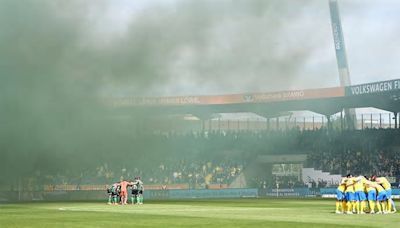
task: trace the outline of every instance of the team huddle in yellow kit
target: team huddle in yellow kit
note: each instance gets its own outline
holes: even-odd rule
[[[372,214],[376,213],[379,214],[396,213],[396,208],[394,202],[391,197],[392,193],[390,182],[384,177],[371,176],[370,178],[363,176],[354,177],[350,174],[342,179],[336,191],[336,213],[339,214],[363,214],[368,213]]]

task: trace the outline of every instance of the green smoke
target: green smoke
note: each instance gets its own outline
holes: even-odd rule
[[[157,155],[145,156],[145,152],[158,147],[149,141],[138,142],[131,139],[135,133],[147,130],[139,127],[142,121],[139,115],[133,118],[129,111],[122,113],[131,117],[125,121],[115,119],[122,114],[104,104],[102,99],[114,96],[151,95],[173,95],[199,93],[226,93],[256,91],[267,91],[271,89],[291,87],[289,81],[296,81],[299,73],[313,52],[312,40],[300,46],[290,31],[301,31],[294,22],[320,5],[315,1],[309,5],[304,1],[210,1],[178,1],[168,4],[156,1],[144,6],[143,10],[133,12],[118,33],[112,28],[118,24],[107,23],[107,16],[114,1],[1,0],[0,8],[0,185],[13,179],[41,173],[76,172],[102,163],[130,158],[132,165],[150,163]]]

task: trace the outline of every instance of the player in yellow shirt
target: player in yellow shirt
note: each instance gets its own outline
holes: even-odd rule
[[[376,193],[376,189],[373,187],[367,184],[364,185],[365,189],[366,194],[367,192],[367,196],[369,207],[369,212],[370,214],[374,214],[375,213],[376,197],[377,197]]]
[[[354,185],[355,181],[354,177],[350,174],[349,174],[345,177],[347,177],[345,193],[346,195],[346,201],[347,201],[346,205],[347,211],[346,213],[348,214],[352,214],[356,212],[356,203]]]
[[[336,190],[336,212],[334,213],[339,214],[341,214],[345,212],[346,205],[345,196],[346,183],[347,179],[345,176],[341,181],[337,189]]]
[[[390,182],[388,181],[386,177],[379,177],[373,176],[372,175],[371,180],[376,182],[378,184],[382,185],[386,192],[388,204],[387,206],[388,210],[388,212],[393,213],[397,212],[396,211],[396,207],[394,202],[392,198],[391,197],[392,193],[391,186]]]
[[[366,181],[367,186],[374,187],[376,190],[378,194],[377,197],[377,201],[376,203],[378,210],[377,214],[387,213],[386,209],[387,197],[386,192],[383,187],[379,184],[375,182],[371,181]]]
[[[366,178],[364,176],[360,176],[356,178],[354,178],[354,188],[355,194],[356,206],[357,214],[365,214],[366,204],[367,197],[364,191],[364,187],[366,182]]]

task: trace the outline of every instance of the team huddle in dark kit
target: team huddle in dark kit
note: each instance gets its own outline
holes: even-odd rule
[[[120,182],[115,183],[108,187],[107,186],[108,200],[108,204],[118,205],[120,204],[125,206],[128,202],[128,189],[132,190],[131,191],[131,203],[134,204],[143,204],[143,192],[144,190],[143,183],[140,179],[140,177],[136,177],[134,181],[129,181],[123,180]]]

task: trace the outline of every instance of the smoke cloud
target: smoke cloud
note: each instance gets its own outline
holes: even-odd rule
[[[116,112],[103,104],[101,99],[118,96],[149,96],[215,94],[254,92],[296,88],[306,88],[338,85],[337,72],[331,35],[327,2],[316,0],[270,0],[237,0],[130,1],[28,0],[24,1],[2,0],[0,7],[0,185],[18,177],[43,173],[56,173],[62,170],[77,170],[124,156],[135,156],[148,161],[152,159],[136,153],[148,149],[146,143],[135,145],[130,139],[140,123],[139,119],[133,119],[129,123],[115,120]],[[315,75],[323,75],[324,80],[316,80]]]

